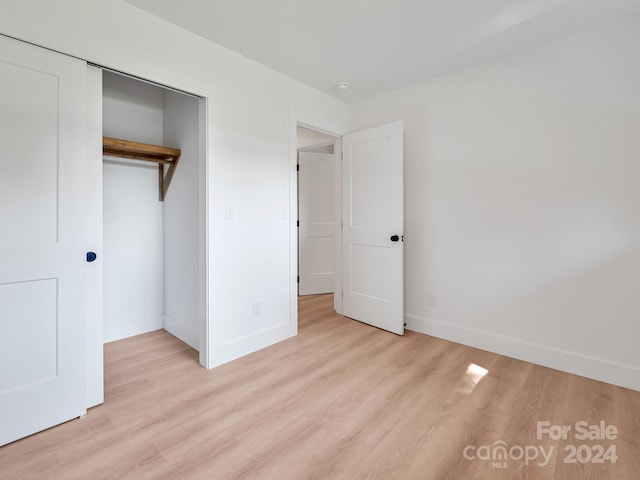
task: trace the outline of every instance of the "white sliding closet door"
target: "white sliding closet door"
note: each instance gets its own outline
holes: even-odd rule
[[[0,143],[2,149],[0,167],[0,446],[84,414],[86,409],[86,383],[85,252],[84,167],[85,157],[87,65],[81,61],[0,36]]]

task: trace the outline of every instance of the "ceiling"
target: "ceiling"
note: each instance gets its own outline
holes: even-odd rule
[[[640,14],[640,0],[253,0],[125,0],[136,6],[326,93],[351,103],[428,79],[628,16]],[[351,86],[346,92],[336,91],[335,84],[345,81]]]
[[[303,127],[298,125],[297,128],[297,148],[311,147],[331,144],[335,141],[336,137],[330,135],[319,131]]]

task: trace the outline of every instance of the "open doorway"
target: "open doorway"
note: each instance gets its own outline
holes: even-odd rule
[[[339,165],[339,158],[336,145],[337,137],[298,124],[296,131],[297,138],[298,186],[298,295],[333,294],[336,289],[337,238],[340,225],[336,199],[340,188],[336,171]]]
[[[334,158],[334,218],[335,223],[334,262],[334,310],[345,316],[400,335],[404,333],[403,272],[404,233],[403,222],[403,121],[397,121],[338,136],[328,135],[333,138]],[[305,247],[296,243],[308,240],[294,221],[291,229],[292,239],[297,247],[291,261],[293,275],[304,274]],[[299,127],[315,130],[313,136],[324,132],[301,122],[294,114],[292,118],[292,139],[308,133]],[[291,170],[294,175],[300,146],[295,142],[291,142]],[[298,208],[303,190],[292,189],[290,198],[293,209]],[[298,299],[298,289],[292,286],[291,300]],[[292,180],[304,190],[305,180]],[[301,216],[304,217],[304,205],[300,204]],[[328,269],[317,269],[318,272],[328,272]]]

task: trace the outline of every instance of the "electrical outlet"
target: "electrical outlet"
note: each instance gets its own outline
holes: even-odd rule
[[[252,305],[252,316],[255,317],[260,316],[261,312],[261,306],[260,302],[254,302]]]
[[[233,206],[225,206],[225,220],[233,220],[234,218],[234,213]]]
[[[431,306],[436,307],[438,303],[438,295],[435,293],[429,293],[428,296],[428,305]]]

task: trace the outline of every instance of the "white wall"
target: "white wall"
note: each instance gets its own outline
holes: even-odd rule
[[[103,165],[104,263],[104,341],[107,342],[163,328],[163,203],[158,200],[158,175],[157,164],[118,160],[112,160],[106,158]],[[153,144],[163,144],[163,89],[118,75],[105,72],[103,76],[103,133],[107,136]]]
[[[174,92],[165,91],[163,102],[164,113],[163,120],[163,145],[181,149],[181,157],[163,204],[164,236],[164,329],[168,331],[197,350],[199,346],[200,294],[199,289],[200,272],[199,263],[199,218],[200,214],[199,201],[200,197],[199,184],[199,154],[198,99]]]
[[[333,154],[335,150],[335,145],[332,144],[328,145],[305,147],[299,149],[299,153],[302,152],[325,153],[328,154]]]
[[[89,1],[83,0],[0,0],[0,32],[103,65],[206,97],[208,126],[206,133],[207,157],[207,312],[210,324],[206,334],[209,350],[207,366],[214,366],[296,334],[295,272],[291,264],[296,255],[295,230],[290,228],[295,216],[295,203],[291,201],[295,186],[295,145],[290,145],[293,138],[292,119],[336,133],[347,132],[350,111],[346,104],[153,16],[120,0]],[[252,318],[252,302],[262,302],[261,316]],[[234,220],[225,220],[225,206],[233,206]]]
[[[408,328],[640,390],[640,304],[637,300],[640,281],[640,75],[640,21],[636,18],[485,64],[355,105],[352,111],[354,130],[398,119],[405,121],[405,152],[406,316]],[[436,308],[428,305],[428,291],[439,296]]]

